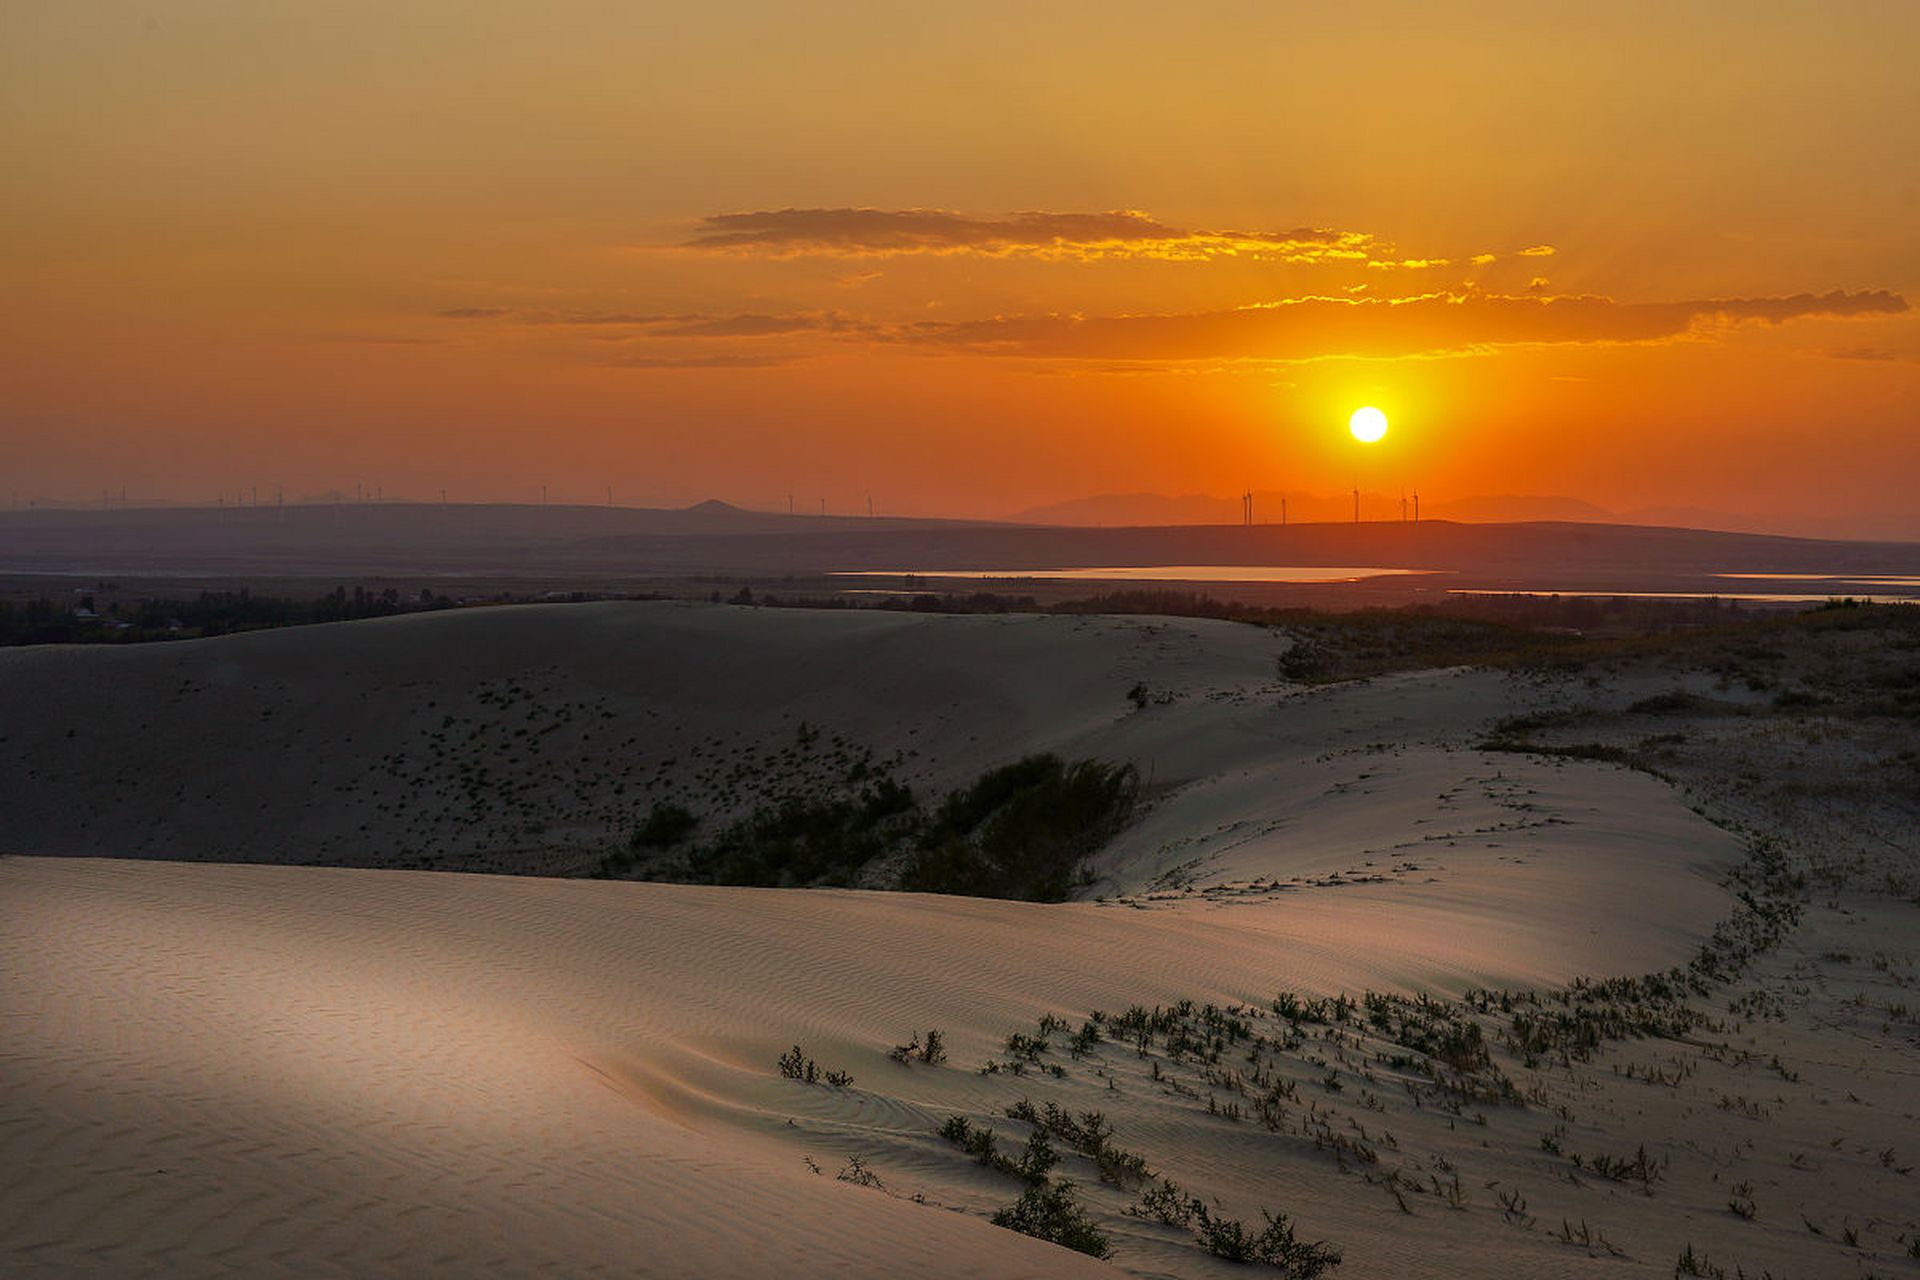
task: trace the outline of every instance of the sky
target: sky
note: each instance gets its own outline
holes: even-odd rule
[[[1894,0],[1615,3],[922,5],[296,0],[7,0],[0,12],[0,488],[15,501],[211,501],[249,491],[532,500],[678,505],[702,499],[909,514],[997,515],[1094,493],[1417,488],[1433,498],[1560,493],[1603,505],[1811,515],[1863,536],[1920,519],[1920,5]],[[1389,415],[1387,438],[1360,446],[1345,425],[1361,404]]]

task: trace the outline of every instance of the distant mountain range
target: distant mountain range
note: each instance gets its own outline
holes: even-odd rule
[[[1908,513],[1850,513],[1845,518],[1786,513],[1761,516],[1688,507],[1641,507],[1619,511],[1564,495],[1486,495],[1446,500],[1421,499],[1418,513],[1421,518],[1469,523],[1551,521],[1616,524],[1843,539],[1920,539],[1920,510]],[[1004,518],[1011,523],[1091,527],[1238,524],[1242,518],[1239,498],[1192,494],[1174,496],[1145,492],[1097,495],[1025,509]],[[1352,521],[1355,509],[1351,493],[1332,496],[1299,492],[1255,491],[1254,522],[1278,525],[1284,516],[1289,523]],[[1360,516],[1366,521],[1397,520],[1402,513],[1402,497],[1364,491],[1360,496]],[[1405,514],[1413,516],[1413,500],[1409,494]]]

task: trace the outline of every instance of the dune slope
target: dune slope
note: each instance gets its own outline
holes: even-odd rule
[[[17,849],[73,852],[117,832],[160,854],[264,801],[244,830],[263,862],[294,859],[272,837],[282,820],[344,862],[357,824],[391,821],[391,803],[324,788],[441,715],[462,683],[499,693],[460,713],[511,723],[537,670],[576,703],[603,689],[612,721],[684,755],[712,740],[786,734],[797,719],[904,757],[925,787],[1036,748],[1130,760],[1152,779],[1150,805],[1098,858],[1085,901],[1046,905],[845,890],[759,890],[374,869],[401,861],[371,833],[347,868],[12,856],[0,865],[0,1260],[23,1274],[1077,1275],[1105,1267],[988,1222],[1021,1191],[938,1136],[951,1115],[994,1127],[1009,1158],[1034,1128],[1008,1108],[1100,1110],[1119,1143],[1220,1216],[1257,1224],[1268,1208],[1345,1253],[1341,1277],[1667,1274],[1687,1244],[1797,1275],[1897,1256],[1912,1225],[1900,1155],[1914,1129],[1900,1059],[1860,1047],[1906,1024],[1863,1022],[1912,979],[1907,919],[1885,904],[1828,908],[1827,923],[1708,998],[1721,1019],[1687,1040],[1621,1041],[1574,1062],[1496,1052],[1465,1094],[1433,1083],[1373,1017],[1282,1017],[1279,995],[1459,995],[1473,984],[1553,989],[1582,974],[1638,974],[1683,964],[1737,906],[1722,882],[1742,846],[1651,777],[1610,766],[1474,750],[1486,722],[1536,695],[1495,675],[1440,670],[1312,691],[1273,680],[1276,637],[1246,628],[1136,620],[912,618],[653,606],[600,606],[416,618],[146,650],[8,655],[6,745],[43,762],[31,786],[10,781]],[[1061,1145],[1060,1167],[1128,1273],[1234,1275],[1181,1228],[1126,1212],[1146,1188]],[[1233,1006],[1269,1046],[1134,1044],[1114,1031],[1069,1049],[1090,1015],[1192,1002]],[[154,740],[126,734],[98,763],[58,754],[67,729],[162,711],[183,687],[220,690]],[[199,741],[218,819],[134,797],[126,782]],[[776,1059],[793,1045],[851,1085],[785,1080]],[[886,1051],[937,1027],[949,1061],[903,1065]],[[1591,1172],[1639,1146],[1659,1168],[1640,1185]],[[547,736],[555,756],[590,747],[585,717]],[[313,794],[356,820],[304,828]],[[1752,1222],[1725,1209],[1737,1181],[1763,1205]],[[1878,967],[1836,960],[1842,936]]]

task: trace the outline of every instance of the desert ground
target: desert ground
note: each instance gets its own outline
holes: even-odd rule
[[[1877,623],[1617,651],[1577,663],[1421,666],[1314,682],[1287,677],[1288,631],[1197,618],[879,613],[650,602],[460,610],[165,644],[0,651],[0,1257],[11,1274],[1238,1275],[1249,1252],[1296,1276],[1920,1275],[1920,791],[1910,698],[1914,629]],[[931,800],[1038,752],[1132,765],[1139,801],[1055,903],[902,892],[900,859],[884,855],[801,888],[670,882],[670,863],[631,862],[632,832],[670,800],[716,831],[795,791],[843,789],[882,775]]]

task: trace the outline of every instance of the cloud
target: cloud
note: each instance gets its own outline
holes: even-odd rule
[[[805,356],[752,353],[714,353],[686,355],[636,355],[605,362],[610,367],[637,369],[747,369],[770,368],[793,364]]]
[[[1902,296],[1885,290],[1872,290],[1848,293],[1839,289],[1817,295],[1805,293],[1779,297],[1687,304],[1733,320],[1750,319],[1772,324],[1805,317],[1844,318],[1877,314],[1899,314],[1909,311],[1909,305]]]
[[[1899,313],[1909,309],[1904,297],[1884,291],[1834,292],[1819,295],[1628,304],[1597,296],[1552,297],[1439,293],[1399,299],[1308,297],[1228,311],[1127,316],[1032,315],[959,322],[920,322],[897,331],[902,341],[981,354],[1088,360],[1304,360],[1335,356],[1396,357],[1466,351],[1512,345],[1658,341],[1679,338],[1704,325],[1750,321],[1772,324],[1809,316],[1839,317]]]
[[[440,318],[456,320],[489,320],[528,325],[628,326],[648,326],[699,321],[702,317],[692,314],[657,314],[526,309],[503,307],[467,307],[442,310],[436,313]]]
[[[528,310],[513,308],[461,308],[439,311],[440,318],[463,320],[487,320],[518,325],[607,327],[641,330],[643,336],[680,337],[757,337],[806,332],[840,332],[855,327],[853,322],[836,313],[822,312],[775,315],[744,313],[727,316],[708,316],[695,313],[665,314]]]
[[[764,368],[804,358],[795,348],[819,349],[819,342],[864,342],[874,346],[1070,362],[1096,368],[1126,363],[1223,369],[1237,362],[1287,362],[1339,357],[1382,358],[1447,355],[1526,345],[1659,342],[1711,335],[1717,329],[1740,324],[1779,324],[1802,318],[1889,315],[1909,311],[1907,299],[1886,290],[1659,302],[1622,302],[1606,296],[1551,294],[1545,277],[1535,277],[1523,295],[1466,290],[1384,298],[1363,292],[1290,298],[1228,310],[1165,314],[1015,314],[968,320],[880,320],[827,310],[781,313],[686,314],[472,307],[439,312],[450,321],[503,325],[582,326],[592,338],[643,345],[640,351],[612,363],[635,368]],[[1829,353],[1848,360],[1885,359],[1887,353],[1863,348]]]
[[[700,317],[653,330],[656,335],[683,337],[756,337],[808,332],[843,332],[855,327],[853,323],[833,313],[804,313],[791,315],[740,314],[727,317]]]
[[[1519,256],[1528,257],[1536,257],[1553,256],[1557,251],[1553,245],[1540,244],[1524,248],[1517,251]]]
[[[1902,353],[1880,348],[1856,347],[1829,351],[1825,353],[1829,358],[1846,360],[1885,363],[1920,363],[1920,355]]]
[[[1442,265],[1445,259],[1394,259],[1391,248],[1366,233],[1314,228],[1268,231],[1198,230],[1169,225],[1138,209],[1090,213],[1028,211],[990,218],[937,209],[790,208],[711,215],[700,220],[698,233],[676,249],[782,258],[804,257],[872,258],[919,254],[1088,260],[1126,258],[1192,261],[1237,257],[1298,263],[1341,262],[1411,268]]]
[[[318,342],[391,347],[443,345],[443,339],[421,336],[386,335],[360,333],[333,333],[317,336],[311,340]]]

